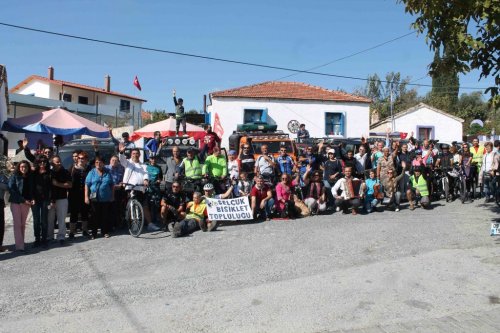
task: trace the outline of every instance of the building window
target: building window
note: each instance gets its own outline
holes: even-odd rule
[[[130,101],[126,100],[120,100],[120,111],[123,112],[130,112]]]
[[[80,96],[78,96],[78,104],[88,104],[88,97]]]
[[[326,112],[325,115],[325,135],[345,136],[345,121],[345,117],[344,113],[338,112]]]
[[[70,94],[64,93],[62,97],[62,100],[66,102],[71,102],[72,100],[72,95]]]
[[[244,124],[251,123],[257,123],[255,122],[266,123],[267,121],[267,109],[244,109]]]
[[[420,140],[424,140],[433,139],[433,134],[432,132],[433,128],[431,127],[419,127],[418,130],[418,139]]]

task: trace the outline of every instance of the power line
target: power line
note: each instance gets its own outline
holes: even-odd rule
[[[373,46],[354,53],[338,58],[318,66],[312,67],[306,70],[309,71],[316,70],[316,69],[327,66],[333,63],[346,59],[360,54],[377,48],[408,36],[413,35],[417,32],[415,31],[408,33],[397,37],[392,39],[378,44]],[[285,79],[292,76],[300,74],[301,73],[295,73],[277,79],[272,81],[276,81]]]
[[[176,55],[189,57],[208,60],[223,62],[241,65],[256,67],[279,70],[307,74],[330,77],[362,81],[367,81],[370,79],[364,78],[334,74],[310,71],[278,66],[268,65],[248,62],[228,59],[207,56],[188,53],[147,47],[129,44],[115,42],[67,34],[50,31],[5,23],[0,21],[0,25],[8,27],[30,31],[52,35],[93,42],[110,45],[142,50]],[[461,89],[484,90],[488,88],[474,87],[460,87]],[[432,85],[424,84],[409,84],[407,85],[426,87],[432,87]],[[380,80],[380,82],[388,83],[390,81]],[[440,87],[444,89],[449,87]]]

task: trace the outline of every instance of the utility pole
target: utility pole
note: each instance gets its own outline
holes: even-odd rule
[[[395,132],[395,123],[393,111],[393,81],[391,81],[390,84],[390,106],[391,124],[391,131],[394,132]]]

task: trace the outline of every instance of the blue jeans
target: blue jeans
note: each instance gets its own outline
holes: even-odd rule
[[[496,193],[496,177],[494,176],[488,175],[484,175],[483,179],[484,187],[484,191],[488,199],[489,196],[494,196]]]
[[[379,200],[374,198],[370,195],[365,198],[365,208],[367,212],[367,213],[371,213],[373,209],[374,208],[379,204]]]
[[[259,214],[261,218],[270,218],[272,213],[272,208],[273,208],[275,203],[273,198],[272,198],[267,201],[265,206],[264,209],[260,209],[260,206],[256,207],[256,214]]]
[[[181,235],[179,236],[185,236],[190,234],[200,229],[199,223],[194,219],[185,219],[179,222],[181,230]]]
[[[48,206],[50,205],[50,201],[46,200],[44,201],[37,201],[32,207],[33,223],[35,240],[38,241],[42,240],[43,241],[47,240],[48,220]]]

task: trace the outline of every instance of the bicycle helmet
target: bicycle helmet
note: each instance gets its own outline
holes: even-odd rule
[[[203,190],[209,191],[214,189],[214,188],[213,184],[209,183],[208,183],[204,185]]]

